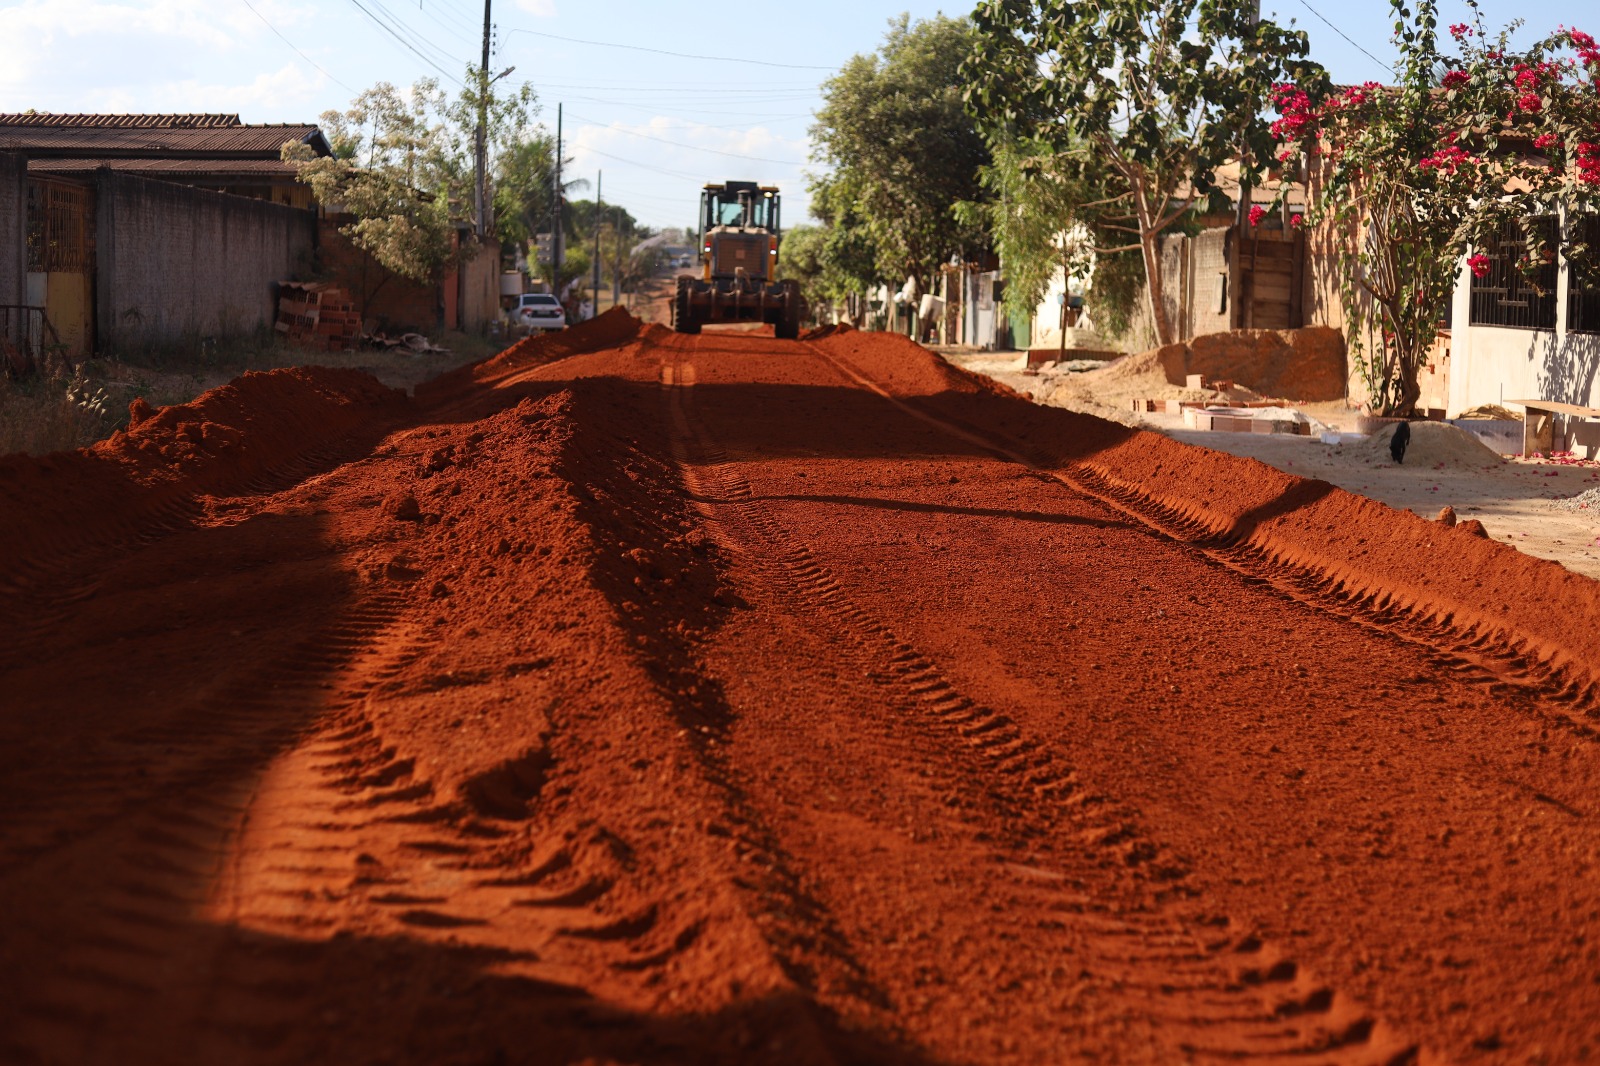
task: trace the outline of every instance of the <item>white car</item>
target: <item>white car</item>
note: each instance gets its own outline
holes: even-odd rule
[[[557,330],[565,328],[567,324],[565,311],[554,295],[541,293],[521,294],[515,313],[516,321],[533,329],[546,330]]]

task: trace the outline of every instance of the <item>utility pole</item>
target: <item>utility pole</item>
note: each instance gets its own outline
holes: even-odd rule
[[[475,178],[474,197],[476,235],[480,241],[486,236],[486,132],[489,84],[488,66],[490,55],[491,27],[491,0],[485,0],[482,48],[482,61],[479,77],[478,119],[475,142]]]
[[[594,241],[593,290],[594,313],[598,316],[601,273],[600,238],[600,229],[603,205],[603,170],[597,170],[597,194],[593,216],[593,222],[595,230]]]
[[[614,258],[613,281],[613,307],[620,302],[622,284],[621,280],[623,257],[621,219],[622,210],[618,204],[614,209],[614,234],[616,245],[616,252]]]
[[[558,102],[558,121],[554,173],[552,236],[552,290],[560,299],[561,295],[560,277],[564,258],[563,187],[561,175],[563,147],[562,142],[562,104]]]

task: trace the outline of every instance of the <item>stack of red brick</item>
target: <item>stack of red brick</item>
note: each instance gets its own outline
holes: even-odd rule
[[[330,350],[343,350],[355,348],[362,332],[361,317],[346,291],[330,283],[280,282],[278,313],[275,329],[288,340],[299,345]]]

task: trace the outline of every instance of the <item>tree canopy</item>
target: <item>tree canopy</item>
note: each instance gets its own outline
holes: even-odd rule
[[[1149,309],[1160,343],[1170,343],[1175,333],[1165,311],[1158,242],[1161,235],[1182,221],[1198,197],[1215,189],[1218,166],[1241,157],[1246,178],[1258,183],[1272,142],[1262,113],[1273,85],[1290,78],[1312,83],[1323,76],[1320,67],[1306,59],[1308,44],[1305,34],[1256,18],[1253,0],[979,0],[972,45],[962,69],[970,105],[989,130],[1048,148],[1063,166],[1075,162],[1085,176],[1104,166],[1115,176],[1128,222],[1114,225],[1143,256]]]
[[[823,85],[824,104],[812,129],[818,159],[829,171],[812,180],[813,212],[832,229],[824,255],[838,279],[871,280],[873,275],[898,279],[913,275],[928,281],[953,252],[973,254],[987,246],[982,225],[957,222],[951,207],[961,201],[982,201],[988,194],[978,181],[979,168],[990,162],[987,145],[963,102],[962,60],[974,46],[971,22],[942,16],[914,23],[904,15],[893,21],[880,49],[872,55],[857,55]]]
[[[407,93],[384,81],[360,94],[347,111],[326,111],[320,118],[334,155],[318,159],[306,145],[286,145],[282,156],[297,165],[299,179],[309,185],[319,202],[352,218],[340,231],[394,273],[421,282],[433,282],[476,249],[476,244],[457,242],[454,232],[473,223],[474,133],[478,117],[477,73],[469,71],[468,88],[452,99],[431,78],[417,82]],[[491,168],[502,153],[524,136],[535,101],[530,86],[490,100],[487,142]]]

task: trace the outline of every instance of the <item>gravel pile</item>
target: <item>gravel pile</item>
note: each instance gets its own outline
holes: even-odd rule
[[[1600,488],[1592,488],[1576,495],[1562,499],[1552,501],[1553,506],[1566,511],[1576,512],[1587,510],[1591,512],[1596,518],[1600,518]]]

